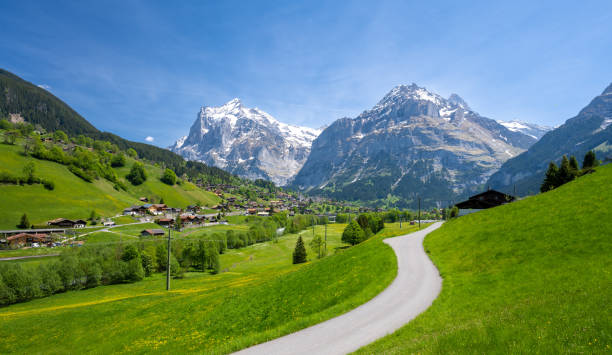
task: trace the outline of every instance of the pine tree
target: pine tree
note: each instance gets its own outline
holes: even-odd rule
[[[28,215],[24,213],[21,218],[20,223],[16,226],[19,228],[28,228],[30,227],[30,223],[29,220],[27,216]]]
[[[548,169],[546,173],[545,178],[540,188],[541,193],[542,192],[546,192],[551,190],[557,187],[558,186],[559,174],[559,170],[557,166],[554,162],[550,162]]]
[[[558,185],[554,186],[556,187],[560,186],[574,179],[575,177],[572,172],[572,170],[568,159],[566,155],[563,155],[561,165],[560,165],[558,177],[559,177],[558,181]]]
[[[598,162],[599,163],[596,159],[596,155],[595,154],[592,150],[587,152],[584,158],[582,168],[585,169],[589,169],[598,166]]]
[[[578,175],[579,167],[577,159],[572,155],[570,158],[569,163],[570,167],[570,171],[576,176]]]
[[[299,236],[293,253],[293,264],[297,264],[306,262],[307,260],[306,261],[307,256],[305,247],[301,236]]]

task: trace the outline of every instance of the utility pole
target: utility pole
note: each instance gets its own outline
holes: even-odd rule
[[[167,264],[166,283],[166,287],[167,291],[170,290],[170,271],[171,265],[170,267],[171,253],[171,229],[169,226],[168,231],[168,242],[167,249],[168,253],[167,254]]]
[[[327,222],[325,225],[325,247],[324,252],[326,256],[327,251],[327,247],[326,249],[327,243]]]
[[[421,223],[421,199],[422,198],[418,197],[418,219],[419,229],[420,231]]]

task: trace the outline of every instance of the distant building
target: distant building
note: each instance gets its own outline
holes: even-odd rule
[[[87,222],[85,220],[79,219],[75,220],[71,220],[63,218],[59,218],[46,222],[50,226],[62,227],[67,228],[81,228],[85,227]]]
[[[165,231],[161,229],[147,229],[140,232],[141,236],[161,236],[165,235]]]
[[[516,198],[513,196],[494,190],[489,190],[482,193],[472,196],[468,200],[455,204],[460,209],[485,209],[498,206],[514,201]]]

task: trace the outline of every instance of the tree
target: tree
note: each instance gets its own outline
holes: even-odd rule
[[[570,169],[573,175],[576,176],[578,175],[579,167],[577,159],[572,155],[570,158],[569,163]]]
[[[128,244],[125,248],[121,257],[123,261],[127,262],[136,258],[138,258],[139,254],[138,249],[132,244]]]
[[[364,230],[369,227],[369,222],[368,215],[364,214],[362,214],[358,216],[357,221],[357,222],[363,231]]]
[[[317,235],[311,240],[310,245],[311,249],[318,254],[318,258],[321,258],[321,250],[323,243],[323,241],[320,235]]]
[[[458,217],[459,213],[459,208],[457,206],[453,206],[453,207],[450,211],[450,217],[453,218]]]
[[[130,156],[130,157],[135,159],[138,158],[138,154],[137,153],[133,148],[129,148],[127,151],[128,156]]]
[[[586,153],[586,154],[584,158],[582,168],[585,169],[589,169],[595,167],[599,165],[599,161],[596,158],[595,152],[591,150]]]
[[[66,133],[61,130],[54,131],[53,138],[55,141],[68,142],[68,137]]]
[[[134,162],[131,169],[129,173],[126,177],[133,185],[139,185],[146,181],[146,175],[143,164],[139,162]]]
[[[306,262],[307,260],[307,255],[305,247],[301,236],[299,236],[293,253],[293,264],[297,264]]]
[[[144,273],[146,277],[150,276],[154,270],[153,261],[153,260],[152,256],[147,253],[146,251],[142,251],[141,256],[142,266]]]
[[[126,162],[126,159],[124,154],[122,153],[117,153],[119,154],[115,154],[111,160],[111,166],[114,167],[121,167],[125,166]]]
[[[353,245],[357,244],[361,242],[365,239],[365,233],[361,228],[356,220],[352,220],[345,228],[343,232],[341,240],[346,243]]]
[[[556,187],[560,186],[568,182],[572,181],[575,177],[575,176],[570,165],[570,163],[566,155],[563,155],[561,165],[559,171],[558,178],[559,176],[558,183],[559,183]]]
[[[96,210],[91,210],[90,216],[89,219],[92,223],[97,220],[97,215],[95,211]]]
[[[168,185],[172,185],[171,186],[175,184],[177,179],[175,172],[168,168],[166,168],[161,178],[161,181]]]
[[[21,218],[20,223],[16,226],[19,228],[24,228],[22,229],[28,228],[30,227],[30,223],[26,213],[24,213]]]
[[[551,161],[545,175],[545,178],[540,188],[540,192],[546,192],[551,190],[559,186],[559,170],[556,164]]]
[[[33,162],[29,161],[23,168],[22,171],[27,182],[31,184],[34,180],[35,170],[35,166]]]

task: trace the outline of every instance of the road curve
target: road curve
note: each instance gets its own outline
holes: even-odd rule
[[[396,253],[398,265],[398,273],[391,285],[370,301],[349,312],[332,319],[280,338],[251,347],[235,353],[240,355],[251,354],[348,354],[400,328],[428,308],[441,291],[442,281],[438,271],[424,251],[422,243],[425,236],[430,232],[440,227],[442,223],[435,223],[426,229],[403,236],[385,239],[384,242],[391,246]]]

